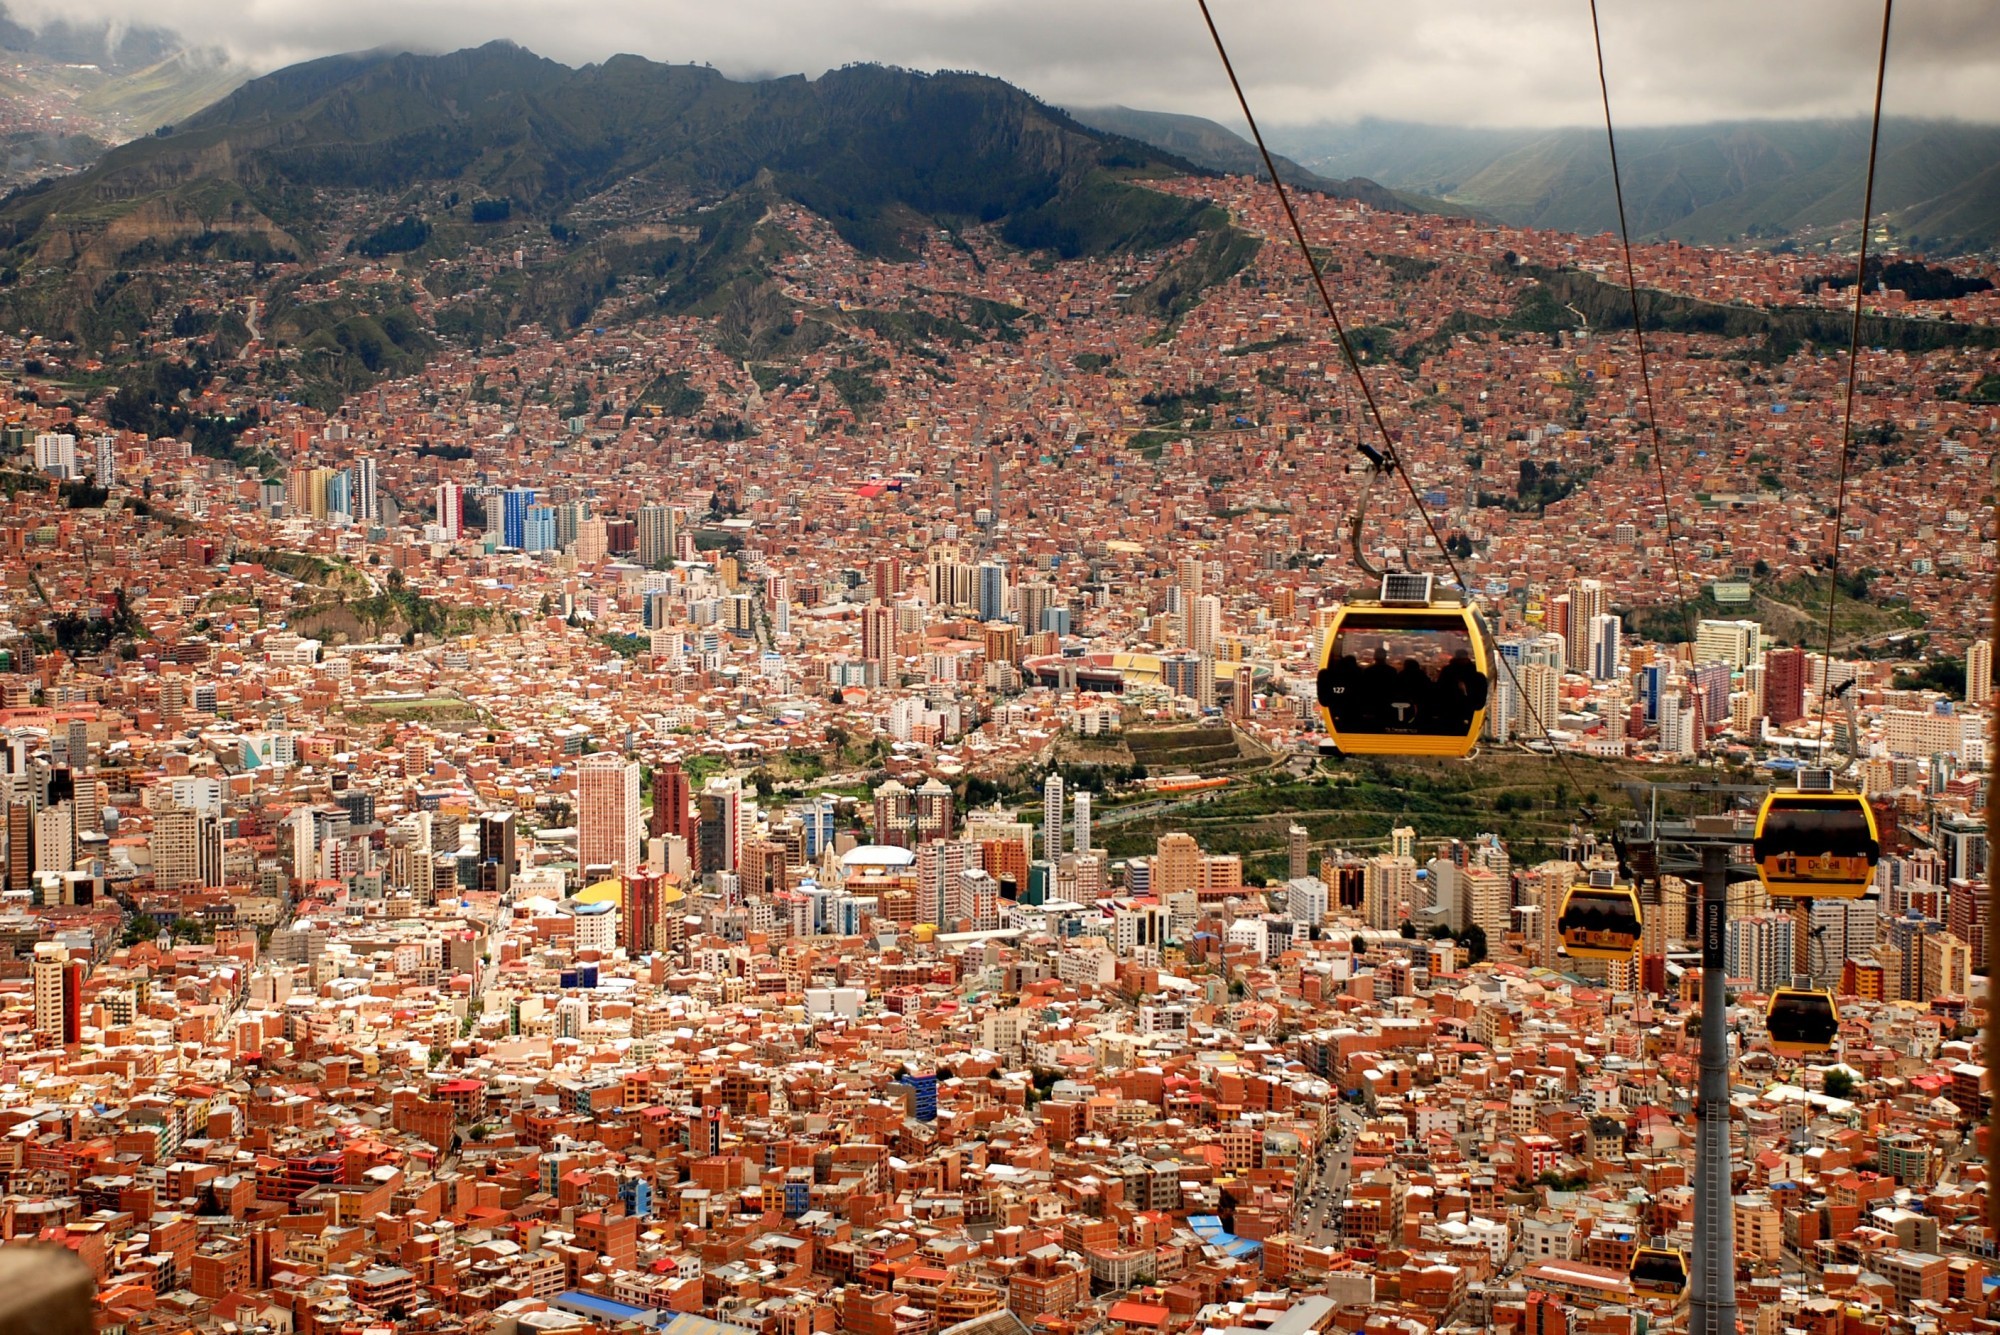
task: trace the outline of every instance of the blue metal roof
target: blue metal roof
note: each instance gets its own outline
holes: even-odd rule
[[[557,1301],[563,1305],[618,1320],[629,1320],[646,1318],[653,1315],[654,1309],[639,1307],[617,1302],[579,1291],[567,1291],[557,1296]]]

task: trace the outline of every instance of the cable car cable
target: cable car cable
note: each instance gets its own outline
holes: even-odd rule
[[[1858,375],[1858,352],[1865,295],[1866,269],[1883,102],[1886,66],[1894,0],[1885,0],[1864,193],[1854,307],[1851,322],[1850,345],[1834,523],[1834,538],[1829,571],[1829,591],[1818,732],[1824,740],[1832,672],[1832,657],[1845,498],[1852,442],[1852,427]]]
[[[1398,474],[1457,586],[1469,600],[1471,589],[1402,463],[1394,440],[1329,291],[1321,266],[1311,247],[1256,120],[1206,0],[1196,1],[1296,242],[1305,259],[1321,301],[1333,325],[1343,353],[1361,389],[1368,411],[1385,445],[1384,458],[1386,470]],[[1552,731],[1521,686],[1513,664],[1495,650],[1493,657],[1502,665],[1534,723],[1546,740]],[[1580,797],[1585,790],[1566,757],[1551,741],[1549,754],[1555,758]]]
[[[1695,644],[1695,612],[1680,555],[1672,501],[1664,465],[1663,446],[1652,385],[1622,185],[1603,54],[1597,0],[1590,0],[1590,12],[1598,78],[1603,104],[1613,186],[1640,373],[1653,448],[1652,452],[1659,492],[1667,522],[1669,554],[1682,607],[1688,644]]]

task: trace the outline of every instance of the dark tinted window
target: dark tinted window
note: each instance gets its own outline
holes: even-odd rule
[[[1335,732],[1440,736],[1467,734],[1488,697],[1489,681],[1481,667],[1477,644],[1458,614],[1386,615],[1361,612],[1344,616],[1318,683],[1319,702],[1330,711]]]
[[[1762,836],[1756,841],[1755,853],[1759,858],[1790,853],[1805,859],[1830,855],[1875,858],[1880,850],[1870,834],[1867,817],[1859,805],[1852,802],[1800,805],[1793,799],[1773,805],[1765,819]]]
[[[1779,993],[1774,999],[1767,1017],[1767,1029],[1773,1041],[1830,1048],[1838,1032],[1838,1019],[1832,1001],[1822,993]]]

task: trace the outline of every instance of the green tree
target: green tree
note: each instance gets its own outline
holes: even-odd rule
[[[1853,1097],[1857,1083],[1853,1075],[1845,1068],[1835,1067],[1826,1071],[1823,1078],[1823,1090],[1830,1097],[1841,1099],[1849,1099]]]

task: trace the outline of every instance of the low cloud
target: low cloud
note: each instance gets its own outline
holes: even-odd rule
[[[1000,76],[1060,105],[1123,104],[1241,122],[1193,0],[711,0],[601,0],[586,6],[529,0],[350,0],[337,6],[306,0],[12,0],[19,21],[167,25],[193,44],[220,47],[259,70],[334,52],[390,46],[435,52],[505,38],[572,65],[627,51],[662,61],[711,63],[734,78],[822,70],[872,60],[919,69],[972,69]],[[1470,125],[1592,124],[1600,117],[1587,4],[1512,0],[1416,0],[1372,6],[1345,0],[1210,0],[1258,116],[1274,124],[1375,117]],[[1865,114],[1871,101],[1881,8],[1868,0],[1696,0],[1600,0],[1613,107],[1621,124],[1668,124],[1751,117],[1829,117]],[[2000,121],[2000,27],[1987,0],[1925,0],[1898,11],[1884,108],[1891,114]]]

